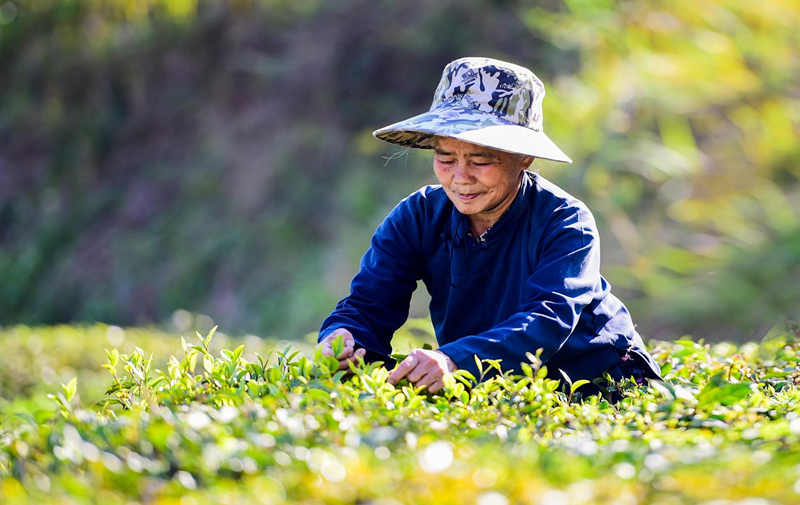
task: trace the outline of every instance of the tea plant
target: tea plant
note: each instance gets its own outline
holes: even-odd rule
[[[533,353],[519,375],[504,372],[501,362],[481,362],[481,378],[461,370],[447,377],[443,391],[433,395],[404,381],[394,386],[387,382],[389,371],[378,363],[354,365],[340,372],[336,359],[287,347],[251,354],[240,341],[232,348],[214,348],[215,330],[190,341],[180,338],[179,352],[165,359],[134,345],[131,352],[106,351],[106,398],[83,401],[80,381],[67,381],[50,397],[56,412],[5,411],[0,426],[0,494],[9,501],[34,503],[50,501],[122,503],[132,500],[170,503],[180,498],[195,503],[300,502],[453,503],[690,503],[757,498],[776,503],[800,502],[800,332],[792,327],[770,333],[761,344],[710,344],[689,339],[657,343],[652,350],[666,380],[640,389],[627,382],[608,385],[623,397],[616,403],[601,395],[582,399],[578,382],[565,386],[547,377],[546,366]]]

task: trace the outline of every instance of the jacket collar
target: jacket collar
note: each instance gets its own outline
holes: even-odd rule
[[[527,171],[523,172],[519,189],[517,195],[509,208],[501,218],[485,233],[484,238],[486,243],[490,242],[500,236],[503,232],[516,222],[518,218],[522,215],[529,204],[529,198],[526,197],[529,192],[533,190],[534,182],[537,174]],[[452,238],[455,243],[460,243],[465,240],[475,240],[467,236],[469,229],[469,222],[467,216],[459,212],[455,206],[453,206],[451,218],[451,228],[453,236]]]

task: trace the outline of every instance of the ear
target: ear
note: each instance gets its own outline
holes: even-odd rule
[[[520,166],[521,166],[523,170],[527,170],[535,159],[535,157],[531,156],[524,156],[520,158]]]

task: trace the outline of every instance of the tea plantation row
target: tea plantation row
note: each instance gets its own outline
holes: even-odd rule
[[[546,369],[533,354],[520,375],[493,374],[503,363],[483,362],[485,381],[457,371],[440,394],[432,395],[406,384],[388,385],[388,370],[375,364],[355,367],[351,375],[330,372],[334,363],[313,353],[313,340],[294,344],[210,334],[183,339],[156,330],[91,327],[5,328],[0,334],[0,501],[19,503],[243,503],[477,503],[481,504],[684,503],[800,503],[800,334],[795,326],[773,331],[762,343],[710,345],[688,339],[650,344],[666,380],[642,389],[620,384],[624,400],[613,404],[599,396],[579,399],[579,394],[545,377]],[[421,345],[419,331],[427,323],[412,320],[398,338],[407,345]]]

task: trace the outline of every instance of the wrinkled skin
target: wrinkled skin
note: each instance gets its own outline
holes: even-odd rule
[[[339,362],[339,366],[338,370],[349,370],[349,362],[356,364],[360,363],[358,358],[363,358],[366,352],[364,348],[355,349],[355,341],[353,335],[347,329],[341,328],[333,332],[318,343],[317,348],[321,350],[321,355],[335,357]],[[339,356],[334,356],[332,346],[332,342],[341,335],[343,337],[344,343],[344,348],[342,352]]]
[[[439,137],[436,142],[433,166],[435,174],[449,198],[460,212],[468,217],[473,235],[477,237],[490,228],[512,204],[517,193],[523,171],[527,169],[533,161],[533,157],[512,154],[445,137]]]

